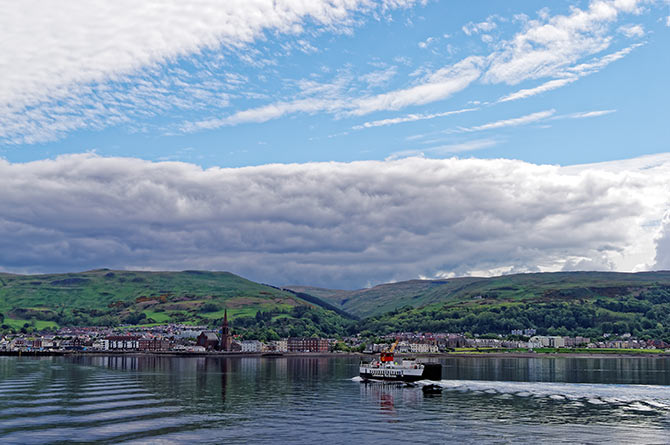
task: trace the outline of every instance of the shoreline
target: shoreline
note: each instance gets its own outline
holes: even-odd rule
[[[52,357],[117,356],[168,357],[179,357],[183,358],[194,357],[227,358],[265,358],[270,359],[304,357],[309,358],[356,357],[361,358],[378,356],[375,354],[368,354],[356,352],[318,353],[251,353],[229,352],[192,352],[170,351],[74,351],[0,351],[0,356],[19,357]],[[450,352],[427,354],[395,354],[399,357],[433,358],[439,359],[444,358],[670,358],[670,353],[664,352],[617,352],[613,351],[591,352],[511,352],[498,351],[492,352],[482,351],[480,352]]]

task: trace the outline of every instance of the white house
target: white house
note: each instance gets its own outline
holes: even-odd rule
[[[261,352],[263,348],[263,343],[257,340],[244,340],[240,342],[241,348],[241,352],[246,353],[252,353]]]

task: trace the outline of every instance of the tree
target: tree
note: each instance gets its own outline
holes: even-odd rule
[[[217,304],[212,302],[208,302],[208,303],[203,304],[200,309],[203,312],[209,313],[213,312],[217,312],[221,310],[221,307]]]

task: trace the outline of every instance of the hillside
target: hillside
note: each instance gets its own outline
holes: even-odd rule
[[[100,325],[111,326],[176,322],[215,326],[221,323],[225,308],[232,320],[234,332],[243,334],[248,338],[275,339],[280,337],[305,335],[334,336],[357,332],[371,335],[401,331],[431,331],[509,334],[510,329],[533,328],[544,334],[598,336],[604,333],[630,334],[670,340],[670,272],[618,273],[596,272],[572,272],[521,274],[487,278],[470,277],[438,280],[416,280],[385,284],[357,291],[332,290],[305,286],[289,286],[283,289],[253,282],[226,272],[185,271],[181,272],[152,272],[95,270],[81,273],[35,275],[0,274],[0,309],[1,329],[7,331],[42,329],[47,327]]]
[[[323,306],[328,306],[316,298],[302,299],[295,294],[250,281],[230,273],[197,271],[166,272],[115,271],[103,269],[77,273],[33,275],[0,274],[0,312],[2,316],[4,329],[21,328],[27,323],[36,328],[67,326],[138,324],[177,322],[213,325],[219,323],[226,308],[231,319],[240,319],[240,325],[256,326],[247,319],[254,319],[259,311],[276,319],[281,318],[290,320],[296,313],[300,316],[314,312],[320,315],[314,319],[320,320],[331,317],[338,319],[343,317],[326,310]],[[311,333],[319,331],[318,327],[307,331]],[[295,307],[306,308],[296,312]]]
[[[568,272],[519,274],[488,278],[468,277],[439,280],[415,280],[378,285],[372,288],[352,291],[332,290],[299,286],[287,286],[285,287],[318,296],[349,313],[362,317],[376,316],[406,306],[417,308],[439,303],[457,304],[474,300],[478,304],[509,302],[541,302],[575,300],[589,300],[598,297],[613,297],[630,295],[655,285],[670,286],[670,271],[656,272],[628,273],[600,272]]]

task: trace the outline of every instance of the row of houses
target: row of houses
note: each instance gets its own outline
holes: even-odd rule
[[[440,353],[439,346],[435,343],[412,343],[400,341],[394,351],[401,354],[406,353],[418,354],[433,353]],[[386,343],[373,343],[366,348],[365,352],[370,353],[379,353],[388,350],[391,344]]]
[[[573,337],[555,336],[540,336],[534,335],[526,341],[520,340],[512,340],[501,338],[470,338],[460,334],[415,334],[401,333],[387,336],[387,342],[370,344],[365,351],[369,353],[378,353],[389,349],[395,339],[404,338],[396,347],[396,351],[400,353],[437,353],[462,348],[489,348],[512,349],[563,348],[571,348],[582,347],[586,348],[641,349],[665,349],[670,348],[670,344],[660,340],[639,340],[628,336],[622,339],[594,342],[588,337],[578,336]],[[524,330],[522,334],[532,333],[532,330]],[[350,344],[355,344],[352,338]]]
[[[334,341],[329,339],[309,337],[289,337],[289,338],[266,343],[256,340],[246,340],[232,339],[229,350],[233,352],[251,353],[268,352],[311,353],[316,353],[329,352]],[[196,346],[202,348],[206,351],[210,351],[220,349],[221,341],[216,331],[202,331],[196,340]]]
[[[168,339],[156,338],[144,338],[137,336],[124,335],[122,336],[109,336],[97,339],[93,339],[86,337],[57,338],[51,337],[41,337],[31,338],[17,337],[9,339],[6,338],[0,339],[0,350],[12,351],[27,350],[35,351],[84,350],[112,351],[117,350],[158,351],[168,351],[173,349],[174,342]]]

